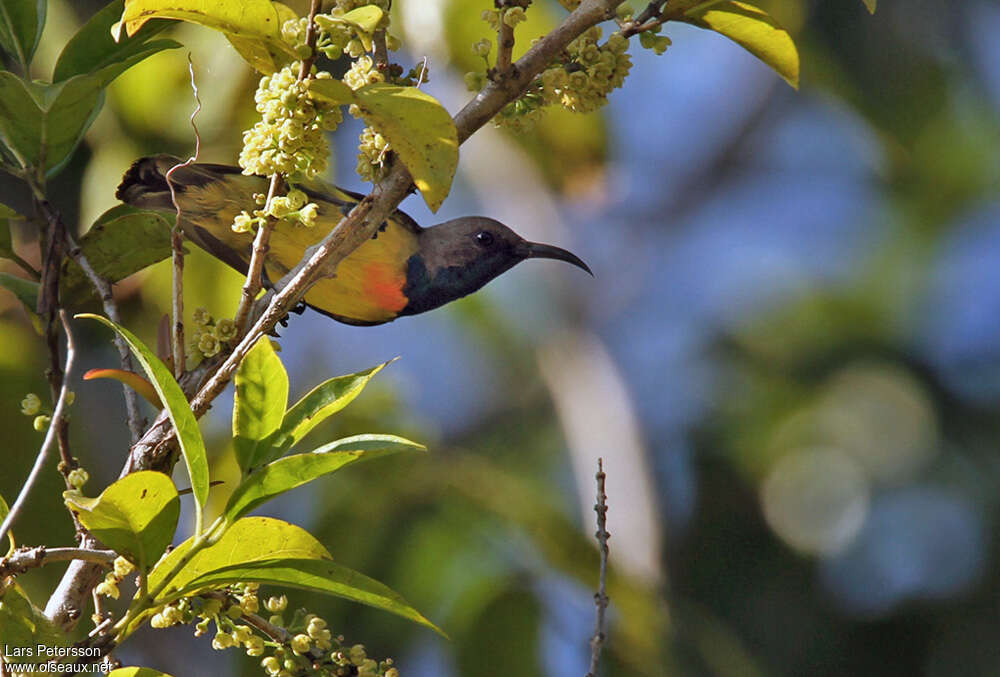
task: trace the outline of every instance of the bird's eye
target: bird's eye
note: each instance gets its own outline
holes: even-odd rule
[[[475,236],[476,242],[483,247],[487,247],[491,246],[494,242],[494,238],[493,234],[487,231],[479,231]]]

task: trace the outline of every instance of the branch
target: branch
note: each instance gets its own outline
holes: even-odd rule
[[[600,567],[598,592],[594,595],[596,611],[595,631],[590,641],[591,651],[591,658],[590,667],[587,677],[596,677],[601,651],[606,639],[605,628],[605,613],[609,603],[609,598],[606,591],[607,563],[609,551],[608,542],[610,536],[606,528],[607,500],[605,489],[605,474],[603,470],[603,459],[598,458],[598,471],[596,475],[597,487],[597,502],[594,507],[597,517],[597,531],[595,535],[598,541],[600,549]]]
[[[85,548],[65,547],[49,548],[45,546],[39,546],[32,548],[23,547],[0,560],[0,579],[10,576],[16,576],[30,569],[40,567],[50,563],[77,560],[82,560],[109,567],[118,555],[115,551]]]
[[[413,179],[402,163],[396,162],[384,181],[354,207],[321,242],[308,250],[302,262],[275,284],[274,290],[255,302],[251,315],[258,317],[252,328],[228,356],[203,362],[194,373],[185,374],[181,384],[187,394],[190,388],[200,388],[191,405],[196,416],[201,416],[230,380],[240,362],[258,338],[270,330],[301,300],[315,276],[332,274],[337,265],[371,237],[378,227],[397,207],[410,190]],[[532,46],[515,65],[515,72],[500,82],[491,82],[454,117],[460,144],[493,118],[506,104],[520,96],[536,76],[577,37],[596,24],[613,18],[617,2],[613,0],[583,0],[576,10],[569,14],[559,26]],[[169,472],[175,457],[175,434],[164,412],[159,416],[132,450],[123,474],[140,469],[162,469]],[[63,627],[72,627],[74,610],[76,617],[98,574],[88,563],[72,565],[46,607],[46,614]]]
[[[52,419],[31,471],[8,514],[0,526],[0,543],[4,540],[14,523],[20,515],[29,494],[38,479],[47,460],[61,424],[65,419],[65,411],[67,406],[68,378],[75,360],[75,343],[68,322],[65,311],[59,310],[58,315],[67,338],[66,361],[57,401]]]
[[[672,16],[665,16],[663,11],[668,1],[669,0],[655,0],[654,2],[650,2],[641,14],[636,18],[621,25],[621,30],[623,37],[628,38],[640,33],[654,29],[674,17]]]
[[[67,230],[66,236],[69,247],[68,254],[83,271],[101,300],[105,314],[114,322],[120,325],[122,321],[117,305],[114,300],[111,287],[107,280],[98,274],[71,235]],[[138,393],[123,383],[123,387],[128,422],[133,444],[140,438],[147,422],[141,417],[138,400]],[[130,350],[124,340],[118,333],[113,332],[113,342],[118,352],[122,368],[126,371],[135,371]]]

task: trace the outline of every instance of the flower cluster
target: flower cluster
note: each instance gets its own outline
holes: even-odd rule
[[[23,415],[33,417],[32,425],[35,430],[39,432],[45,432],[48,428],[51,422],[51,415],[52,411],[48,407],[44,406],[39,396],[34,393],[27,393],[20,403],[20,410]],[[66,396],[66,403],[71,406],[75,399],[75,393],[72,391],[67,391]]]
[[[560,60],[550,65],[528,88],[520,98],[504,107],[493,121],[498,125],[510,128],[514,131],[527,131],[533,126],[546,106],[559,105],[573,112],[585,113],[593,111],[605,105],[610,92],[622,86],[632,64],[628,52],[628,40],[619,32],[615,32],[601,45],[601,28],[595,26],[578,37],[568,45]],[[499,10],[487,10],[482,16],[493,28],[502,20],[506,22],[511,14],[520,17],[524,10],[518,7]],[[670,43],[668,38],[642,32],[641,40],[659,53]],[[480,90],[486,83],[488,74],[472,72],[465,75],[466,86],[473,91]],[[491,46],[488,41],[481,41],[473,45],[473,52],[487,59]]]
[[[359,137],[359,151],[356,172],[365,180],[376,183],[384,178],[388,172],[388,160],[390,148],[386,139],[372,127],[368,126],[364,128]]]
[[[231,319],[225,318],[215,320],[205,308],[197,308],[192,316],[194,329],[191,333],[190,346],[191,352],[205,358],[211,357],[219,353],[223,344],[236,339],[236,328],[234,323]]]
[[[118,586],[126,577],[134,571],[135,567],[130,561],[120,555],[113,561],[113,571],[106,574],[104,581],[94,589],[97,594],[106,596],[115,599],[120,598],[120,592]]]
[[[344,636],[333,637],[324,619],[299,609],[286,626],[282,614],[289,603],[284,595],[269,597],[261,604],[256,583],[233,584],[215,593],[182,598],[160,608],[151,618],[150,625],[155,628],[165,628],[180,624],[195,624],[195,636],[207,635],[211,625],[216,626],[211,645],[214,649],[243,648],[248,656],[261,658],[261,666],[266,674],[272,677],[291,677],[295,675],[329,675],[354,674],[360,677],[399,677],[391,659],[379,661],[369,658],[363,645],[346,646]],[[268,622],[256,615],[262,607],[272,614]]]
[[[275,174],[315,176],[325,171],[329,152],[324,132],[335,130],[342,120],[342,114],[338,105],[310,98],[304,83],[298,80],[297,75],[300,65],[296,62],[271,75],[262,76],[255,96],[256,108],[263,118],[244,134],[239,163],[245,174],[268,176]],[[331,77],[328,72],[319,72],[314,75],[319,79]]]

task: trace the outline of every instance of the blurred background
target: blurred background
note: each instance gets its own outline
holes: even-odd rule
[[[802,55],[802,91],[794,91],[751,55],[714,33],[668,24],[673,46],[661,58],[633,44],[633,73],[599,113],[581,116],[555,111],[523,138],[489,126],[464,145],[454,192],[436,216],[413,196],[402,207],[424,225],[471,213],[497,217],[527,237],[569,248],[591,264],[595,279],[557,262],[529,261],[470,298],[431,313],[374,328],[343,326],[313,312],[294,317],[280,339],[295,398],[325,378],[400,356],[359,399],[312,439],[366,432],[397,433],[428,443],[427,456],[378,460],[300,489],[260,511],[307,527],[345,564],[389,584],[451,635],[450,642],[397,617],[335,599],[289,595],[375,657],[393,656],[405,676],[583,675],[587,669],[598,561],[593,535],[596,458],[603,457],[608,475],[612,607],[602,675],[1000,675],[1000,549],[994,526],[1000,513],[1000,116],[1000,3],[884,0],[870,17],[860,1],[772,0],[760,3],[794,33]],[[51,194],[81,233],[114,201],[113,190],[131,160],[152,152],[193,153],[186,50],[152,56],[113,84],[102,113]],[[489,31],[479,16],[487,0],[399,0],[393,24],[408,50],[395,56],[406,68],[428,58],[431,92],[453,113],[468,99],[461,76],[479,65],[469,46]],[[222,38],[207,29],[180,25],[169,30],[191,51],[204,104],[200,117],[203,161],[234,163],[242,130],[252,125],[254,76]],[[16,404],[29,391],[45,393],[44,353],[18,303],[0,293],[0,421],[6,436],[0,494],[13,501],[41,439]],[[118,475],[128,440],[118,384],[79,381],[72,430],[74,452],[91,474],[91,496]],[[253,660],[190,638],[190,627],[140,632],[118,655],[123,661],[180,674],[254,675]],[[116,286],[128,326],[149,342],[169,304],[169,267],[161,263]],[[187,306],[231,316],[241,277],[194,249],[186,269]],[[60,503],[60,480],[53,468],[37,490],[17,534],[22,543],[70,544],[73,530]],[[34,75],[45,78],[67,37],[102,2],[52,0]],[[229,445],[230,395],[224,395],[203,422],[217,479],[238,477]],[[360,124],[348,122],[331,139],[336,158],[329,178],[347,188],[367,191],[353,171]],[[105,330],[77,322],[82,370],[117,364]],[[565,14],[556,2],[536,1],[518,35],[521,49]],[[20,577],[40,605],[62,572],[54,565]],[[24,201],[21,187],[2,177],[0,202]],[[216,510],[223,504],[232,481],[212,491]]]

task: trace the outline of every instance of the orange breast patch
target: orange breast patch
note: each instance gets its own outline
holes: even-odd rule
[[[403,293],[403,288],[406,283],[406,274],[386,264],[378,263],[370,263],[364,267],[364,294],[371,302],[384,309],[395,313],[403,309],[408,303],[408,299]]]

